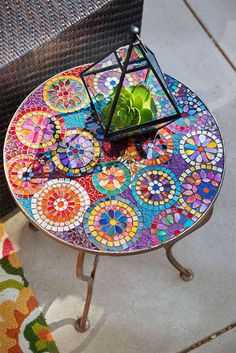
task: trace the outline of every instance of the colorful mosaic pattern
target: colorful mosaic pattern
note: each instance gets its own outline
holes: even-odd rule
[[[93,175],[93,182],[95,187],[102,193],[109,195],[115,195],[120,193],[126,189],[130,184],[131,179],[131,175],[129,170],[124,164],[116,162],[110,162],[108,163],[102,163],[95,171]]]
[[[221,136],[217,124],[208,109],[196,95],[176,79],[166,76],[167,83],[175,98],[182,115],[181,118],[153,133],[128,138],[114,142],[105,139],[93,113],[86,91],[82,84],[80,74],[83,68],[79,67],[65,72],[54,77],[34,91],[22,104],[12,119],[6,139],[4,154],[6,175],[12,192],[19,205],[30,218],[47,233],[79,249],[109,253],[115,252],[126,253],[145,251],[162,245],[171,238],[180,236],[187,231],[207,212],[214,202],[221,186],[224,167],[224,155]],[[106,94],[112,90],[117,83],[117,72],[108,71],[97,75],[92,83],[95,94]],[[159,91],[159,85],[153,80],[148,81],[158,102],[155,102],[163,113],[168,108]],[[133,73],[125,81],[126,87],[143,81],[146,75]]]
[[[53,160],[57,168],[67,173],[68,176],[78,176],[83,173],[90,172],[95,166],[100,155],[100,146],[98,142],[93,135],[89,132],[82,129],[68,129],[66,133],[65,137],[58,145],[56,149],[52,151]]]
[[[33,107],[20,112],[15,118],[10,130],[11,135],[15,139],[17,144],[22,150],[27,152],[29,148],[34,149],[41,152],[49,148],[55,144],[59,139],[63,139],[65,132],[64,120],[54,112],[44,107]]]
[[[182,156],[189,164],[193,165],[203,163],[214,165],[222,158],[223,152],[223,147],[220,139],[208,131],[196,131],[188,133],[184,136],[180,142],[180,152]]]
[[[142,222],[142,215],[139,209],[136,207],[128,200],[113,196],[113,197],[102,199],[97,201],[89,207],[85,215],[84,227],[87,235],[91,242],[96,244],[100,249],[109,251],[119,251],[124,250],[137,241],[142,230],[143,225]]]
[[[181,191],[180,183],[174,173],[168,169],[163,167],[146,167],[139,171],[134,179],[132,186],[132,192],[135,199],[141,207],[153,210],[155,209],[160,210],[171,207],[175,203],[177,202]]]
[[[66,75],[62,75],[53,78],[46,83],[43,94],[45,102],[50,108],[63,113],[73,112],[81,109],[88,104],[88,100],[89,100],[88,96],[80,79],[74,76]]]
[[[0,225],[0,290],[0,353],[58,353],[56,345],[35,297],[31,287],[25,277],[22,267],[10,241],[2,229],[2,225]]]
[[[47,177],[50,172],[50,169],[48,165],[41,166],[38,158],[34,155],[19,154],[18,156],[12,157],[6,165],[9,175],[12,188],[19,198],[29,198],[33,196],[36,192],[40,191],[43,185],[47,181]]]
[[[180,201],[184,208],[189,212],[199,217],[206,211],[210,204],[212,200],[216,194],[220,184],[222,177],[223,170],[221,168],[209,165],[203,165],[198,165],[187,170],[181,175],[180,180],[182,187],[182,196],[180,197]]]
[[[92,75],[87,78],[86,79],[87,84],[91,87],[91,89],[95,96],[98,94],[102,94],[106,96],[108,96],[117,85],[119,83],[120,75],[121,77],[121,72],[116,70],[111,71],[110,69],[110,71],[106,71],[101,73],[97,73],[96,75],[92,76]],[[138,84],[139,82],[143,80],[143,78],[142,71],[138,72],[135,72],[131,74],[126,75],[123,84],[126,87],[134,86]]]
[[[83,215],[90,203],[89,197],[86,191],[78,182],[67,179],[54,179],[47,182],[43,189],[38,193],[33,196],[31,203],[32,212],[35,219],[40,226],[48,230],[57,231],[67,231],[74,228],[82,223]]]
[[[189,228],[194,225],[194,223],[197,219],[197,217],[183,209],[174,207],[162,211],[157,215],[152,224],[151,229],[151,233],[152,239],[154,244],[162,243],[179,235],[185,231],[185,229]]]
[[[167,131],[163,130],[158,131],[155,135],[151,135],[134,138],[129,138],[128,145],[125,149],[123,153],[123,160],[134,160],[139,162],[144,165],[153,166],[163,164],[167,162],[170,159],[174,149],[174,144],[171,135]]]

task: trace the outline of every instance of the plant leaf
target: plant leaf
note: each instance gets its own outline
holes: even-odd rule
[[[149,97],[150,93],[149,94],[149,89],[147,88],[143,85],[139,85],[134,88],[133,93],[134,98],[139,96],[140,97],[142,98],[143,102],[146,102]]]
[[[143,105],[143,100],[141,96],[138,96],[134,97],[134,107],[140,110],[142,109]]]
[[[139,123],[142,124],[148,122],[152,120],[153,115],[151,110],[146,108],[143,108],[140,112],[140,118]]]

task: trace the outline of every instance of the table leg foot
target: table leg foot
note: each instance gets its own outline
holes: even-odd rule
[[[75,326],[76,330],[80,332],[84,332],[88,330],[90,327],[90,321],[87,319],[85,323],[85,327],[84,325],[81,325],[82,319],[81,317],[76,321]]]
[[[180,276],[182,280],[187,282],[191,281],[194,277],[194,272],[190,269],[188,268],[184,269],[188,271],[188,272],[187,276],[186,273],[182,273],[181,271]]]
[[[33,231],[38,231],[38,230],[30,221],[29,223],[29,228]]]
[[[193,279],[194,275],[193,271],[190,269],[184,267],[177,261],[173,255],[172,248],[174,244],[170,244],[169,246],[168,243],[165,247],[166,253],[166,255],[169,261],[180,273],[180,278],[185,281],[190,281]]]
[[[88,319],[88,315],[91,302],[92,299],[94,280],[97,266],[99,257],[97,254],[94,259],[93,266],[90,276],[84,274],[83,268],[84,266],[84,259],[85,253],[80,251],[79,250],[78,256],[76,274],[78,278],[86,282],[87,282],[87,294],[82,315],[76,322],[75,327],[79,332],[84,332],[88,330],[90,326],[90,323]]]

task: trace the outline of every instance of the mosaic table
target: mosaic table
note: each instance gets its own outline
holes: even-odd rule
[[[216,122],[204,103],[187,87],[172,77],[166,76],[167,83],[177,102],[182,118],[161,129],[157,133],[128,138],[121,141],[111,142],[103,138],[101,129],[94,118],[88,98],[80,77],[83,66],[59,74],[41,85],[26,98],[13,117],[6,136],[4,151],[4,166],[7,179],[11,192],[18,205],[33,225],[39,228],[54,239],[64,244],[78,249],[77,276],[88,282],[88,292],[83,314],[77,322],[77,328],[82,331],[88,328],[87,318],[92,294],[94,276],[99,255],[127,255],[136,254],[164,247],[169,260],[179,271],[182,279],[189,280],[193,277],[191,270],[185,268],[173,257],[172,246],[179,240],[204,224],[211,216],[214,202],[221,186],[224,169],[224,155],[222,139]],[[94,85],[98,93],[111,89],[116,82],[116,78],[103,73],[95,76]],[[90,276],[85,276],[83,272],[84,257],[86,252],[95,254],[94,266]],[[156,95],[164,108],[165,101],[156,88]]]

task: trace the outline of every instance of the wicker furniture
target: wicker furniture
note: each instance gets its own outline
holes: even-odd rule
[[[134,255],[164,247],[168,259],[180,273],[182,280],[192,280],[192,272],[177,262],[172,253],[172,248],[174,244],[207,222],[212,214],[213,206],[222,184],[224,169],[224,155],[222,138],[217,124],[212,115],[201,100],[183,84],[169,76],[165,77],[181,114],[181,118],[164,127],[156,133],[133,137],[114,142],[106,139],[94,116],[88,97],[80,76],[83,67],[78,67],[59,74],[45,82],[29,95],[16,112],[9,126],[4,152],[6,176],[12,193],[19,206],[33,224],[55,240],[78,250],[77,276],[88,283],[88,290],[83,315],[77,322],[77,328],[82,331],[88,328],[87,318],[92,295],[94,277],[99,255],[120,256]],[[103,73],[94,76],[92,84],[98,95],[107,89],[112,91],[113,71],[109,74]],[[94,266],[90,276],[85,275],[83,271],[84,256],[87,251],[95,255]],[[158,86],[153,86],[157,102],[160,94]],[[134,85],[129,80],[126,85]],[[165,100],[161,103],[165,106]]]
[[[42,0],[34,1],[26,0],[9,1],[5,0],[0,2],[1,29],[0,34],[0,50],[1,54],[0,63],[1,90],[0,105],[0,147],[2,151],[4,139],[9,122],[15,110],[26,96],[43,81],[60,71],[81,64],[95,60],[98,54],[103,55],[114,47],[126,43],[131,23],[141,26],[143,0],[52,0],[48,1]],[[2,152],[0,162],[0,217],[14,208],[14,203],[8,191],[3,172]]]

